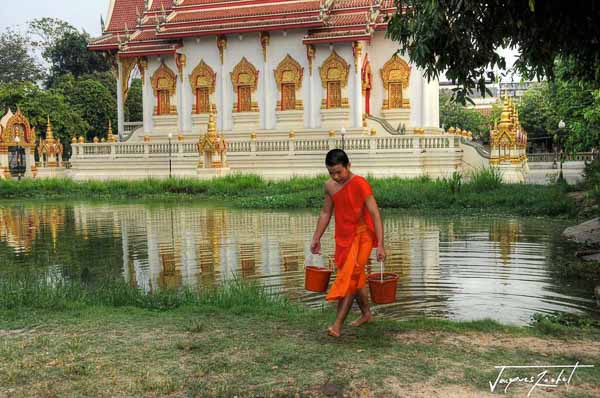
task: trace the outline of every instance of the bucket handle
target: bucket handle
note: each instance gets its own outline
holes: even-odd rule
[[[381,283],[383,283],[384,264],[384,262],[382,261],[380,261],[380,273]]]
[[[331,261],[332,263],[330,256],[328,255],[316,254],[316,255],[311,252],[305,259],[304,265],[306,269],[308,259],[311,259],[316,256],[321,256],[327,262],[327,266],[325,267],[323,267],[329,269],[327,270],[332,270]]]

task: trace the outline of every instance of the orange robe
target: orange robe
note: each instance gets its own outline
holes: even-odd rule
[[[365,203],[367,198],[373,194],[370,185],[363,177],[355,175],[346,184],[342,189],[333,195],[335,222],[335,239],[336,243],[335,256],[335,261],[337,269],[336,278],[326,297],[329,301],[336,300],[346,296],[355,294],[357,290],[365,286],[366,282],[365,266],[371,253],[372,247],[377,245],[373,221]]]

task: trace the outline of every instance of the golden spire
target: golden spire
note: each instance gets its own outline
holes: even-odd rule
[[[501,115],[500,123],[498,125],[499,130],[505,132],[509,132],[513,127],[511,107],[508,96],[507,91],[505,94],[503,108]]]
[[[107,134],[109,137],[113,135],[112,127],[110,118],[108,121],[108,130]]]
[[[46,137],[46,141],[52,142],[54,140],[52,128],[49,116],[48,114],[47,121],[47,126]]]
[[[216,124],[214,111],[211,106],[209,117],[207,135],[208,137],[211,142],[214,142],[217,137]]]

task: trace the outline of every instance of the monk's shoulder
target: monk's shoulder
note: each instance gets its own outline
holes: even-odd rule
[[[324,184],[324,190],[327,194],[331,195],[334,189],[334,185],[335,183],[332,179],[328,179]]]

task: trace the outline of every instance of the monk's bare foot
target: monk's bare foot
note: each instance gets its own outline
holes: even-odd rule
[[[328,329],[328,335],[336,338],[340,337],[340,332],[338,328],[337,330],[334,326],[330,326]]]
[[[351,323],[351,326],[356,327],[361,326],[362,324],[370,322],[372,319],[372,314],[370,313],[365,315],[364,315],[360,318],[356,320]]]

